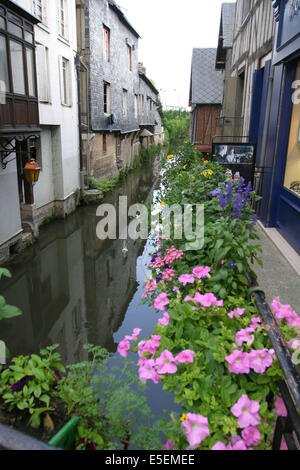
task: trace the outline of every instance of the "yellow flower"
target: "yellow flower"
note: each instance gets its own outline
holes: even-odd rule
[[[184,171],[185,169],[186,171],[187,165],[186,163],[183,167]]]
[[[174,158],[174,155],[171,155],[167,156],[167,159],[171,159]]]
[[[164,206],[165,204],[165,202],[163,200],[161,203],[161,206]]]
[[[193,183],[195,180],[195,176],[191,176],[191,178],[190,178]]]
[[[211,170],[212,169],[208,170],[208,174],[211,175],[212,175],[215,173]]]
[[[208,160],[204,160],[204,163],[207,164],[209,163]]]
[[[208,174],[205,170],[202,174],[202,175],[206,177]]]
[[[181,422],[187,421],[188,419],[187,415],[183,414],[181,418],[180,419]]]

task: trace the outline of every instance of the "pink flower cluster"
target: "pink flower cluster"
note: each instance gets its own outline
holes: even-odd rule
[[[276,318],[281,320],[285,319],[287,325],[297,328],[300,327],[300,318],[298,314],[293,310],[292,309],[290,305],[284,305],[280,303],[280,300],[278,296],[277,299],[276,297],[271,305],[271,306],[275,314]]]
[[[195,277],[199,279],[200,280],[204,278],[208,277],[211,270],[208,266],[204,267],[195,267],[193,270],[193,274],[184,274],[179,277],[179,282],[185,286],[188,284],[193,284],[195,281]]]
[[[175,358],[170,351],[164,350],[158,358],[154,359],[154,355],[156,351],[156,345],[150,346],[151,341],[140,343],[139,348],[139,354],[141,358],[139,361],[139,376],[140,380],[145,384],[147,380],[151,380],[155,383],[158,383],[159,379],[159,376],[167,374],[175,374],[178,369],[178,364],[183,363],[194,363],[194,351],[186,350],[179,353]],[[150,359],[141,355],[145,352],[152,354],[152,356]]]
[[[153,279],[149,280],[148,280],[145,287],[145,291],[142,296],[144,298],[146,298],[156,289],[157,285],[156,281]]]
[[[171,248],[167,249],[166,254],[164,257],[163,254],[159,255],[156,255],[154,260],[150,263],[146,267],[157,269],[155,268],[160,268],[166,265],[170,265],[177,259],[181,259],[183,255],[183,251],[181,250],[177,250],[174,245]]]
[[[259,403],[250,399],[245,393],[231,409],[232,414],[238,419],[238,425],[241,430],[242,428],[241,437],[239,435],[231,437],[231,442],[227,445],[220,441],[215,444],[212,448],[212,450],[252,450],[251,447],[260,445],[261,435],[257,427],[260,423],[259,411],[260,407]]]
[[[142,330],[138,328],[136,328],[133,330],[133,334],[130,336],[126,336],[124,340],[120,342],[117,349],[119,353],[122,357],[127,357],[128,352],[130,349],[130,341],[137,341],[137,337],[138,337]]]
[[[165,269],[161,274],[162,274],[162,280],[172,281],[173,277],[174,279],[175,273],[174,269],[170,268]]]
[[[249,353],[238,350],[234,350],[232,354],[226,357],[226,361],[228,362],[229,366],[229,372],[236,374],[249,374],[251,369],[257,373],[262,374],[272,365],[273,361],[273,350],[269,350],[265,348],[261,350],[253,350]]]
[[[210,307],[214,305],[218,307],[222,307],[223,305],[223,300],[218,301],[213,293],[199,294],[201,293],[196,292],[193,298],[189,296],[188,296],[183,300],[187,301],[191,301],[194,302],[199,303],[204,307]]]

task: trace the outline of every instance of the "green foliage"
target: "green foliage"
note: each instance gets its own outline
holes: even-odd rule
[[[5,319],[9,319],[18,316],[22,314],[21,310],[15,306],[7,305],[4,297],[0,295],[0,320]],[[0,268],[0,281],[3,276],[10,278],[11,278],[11,274],[8,270],[4,268]]]
[[[113,177],[100,181],[99,181],[92,177],[90,177],[88,181],[89,181],[89,185],[90,189],[94,189],[99,190],[105,193],[109,192],[114,189],[117,185],[119,181],[117,177]]]
[[[177,148],[182,144],[184,140],[187,140],[187,135],[186,135],[189,130],[190,120],[190,113],[186,111],[169,110],[171,111],[164,111],[163,124],[165,131],[165,145],[169,145],[169,153],[175,153]]]
[[[68,414],[80,416],[80,420],[77,433],[78,449],[84,449],[94,446],[99,450],[110,449],[119,450],[127,448],[129,444],[135,446],[141,445],[145,448],[153,449],[161,447],[160,440],[160,426],[154,432],[149,420],[151,413],[144,395],[144,387],[137,378],[136,367],[129,359],[125,359],[123,367],[115,366],[111,368],[108,363],[109,355],[106,350],[88,344],[85,348],[91,356],[89,360],[68,367],[67,375],[59,384],[56,397],[66,403]]]
[[[41,423],[41,415],[46,412],[52,410],[53,386],[56,380],[56,376],[55,371],[63,372],[64,368],[60,361],[60,355],[54,350],[58,347],[55,345],[40,351],[40,355],[34,354],[26,356],[19,356],[12,359],[11,364],[0,373],[0,395],[4,403],[10,411],[16,409],[26,413],[29,417],[29,423],[33,428],[38,428]]]

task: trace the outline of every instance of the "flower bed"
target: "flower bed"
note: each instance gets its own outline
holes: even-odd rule
[[[278,395],[277,382],[284,377],[257,309],[250,298],[245,268],[255,276],[249,265],[255,260],[260,261],[257,255],[260,250],[255,229],[256,218],[249,202],[257,199],[249,184],[245,186],[243,178],[233,179],[217,164],[204,160],[194,148],[186,143],[177,153],[176,157],[168,155],[162,169],[161,188],[158,201],[164,208],[173,204],[205,204],[205,238],[202,250],[184,251],[186,240],[175,240],[172,230],[170,239],[155,240],[156,251],[148,267],[152,274],[145,287],[144,297],[161,315],[151,338],[140,341],[140,330],[136,329],[132,336],[127,336],[119,345],[120,354],[126,357],[130,349],[138,354],[139,379],[144,383],[149,380],[158,383],[161,379],[165,390],[176,393],[175,403],[182,403],[182,417],[174,415],[169,425],[166,448],[181,449],[245,450],[250,449],[270,449],[276,416],[287,413],[282,400]],[[299,348],[300,319],[290,306],[283,306],[277,298],[271,306],[292,349]]]

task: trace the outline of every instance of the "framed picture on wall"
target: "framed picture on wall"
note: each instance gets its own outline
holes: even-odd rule
[[[229,143],[213,143],[213,154],[212,159],[217,162],[221,164],[232,171],[233,175],[239,173],[246,181],[250,181],[253,183],[256,158],[256,143]]]

